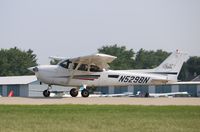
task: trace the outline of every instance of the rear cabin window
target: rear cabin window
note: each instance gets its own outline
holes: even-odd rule
[[[89,71],[92,72],[102,72],[103,70],[98,67],[99,66],[94,65],[90,65],[90,67]],[[84,71],[88,71],[88,67],[89,68],[87,64],[81,64],[78,68],[77,70]],[[79,63],[74,63],[73,66],[74,71],[77,67],[79,65],[77,64]]]
[[[90,65],[90,72],[102,72],[103,70],[98,67],[99,66],[94,65]]]

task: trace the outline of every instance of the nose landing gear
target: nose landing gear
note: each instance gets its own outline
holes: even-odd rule
[[[49,97],[50,95],[50,91],[48,90],[52,89],[51,85],[48,85],[48,88],[45,90],[43,92],[44,97]]]

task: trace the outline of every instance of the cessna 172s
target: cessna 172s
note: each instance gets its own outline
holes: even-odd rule
[[[118,86],[141,85],[147,85],[166,84],[178,81],[176,80],[184,61],[186,61],[188,57],[187,54],[176,51],[171,54],[168,58],[157,67],[153,69],[131,70],[109,70],[109,65],[107,64],[111,62],[118,57],[104,54],[96,54],[69,59],[59,58],[53,58],[61,61],[56,65],[39,65],[28,69],[34,72],[38,80],[44,83],[48,84],[48,88],[42,92],[45,97],[49,97],[51,90],[50,90],[52,85],[70,86],[75,87],[70,90],[70,94],[72,97],[76,97],[80,88],[83,87],[81,93],[82,97],[88,97],[89,93],[88,88],[98,86]]]

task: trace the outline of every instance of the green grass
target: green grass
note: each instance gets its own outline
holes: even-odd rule
[[[39,132],[50,131],[54,132],[56,131],[60,132],[64,131],[75,132],[94,132],[92,131],[100,132],[104,132],[108,131],[115,132],[121,132],[136,131],[145,132],[143,131],[160,132],[178,132],[182,131],[189,132],[195,132],[200,131],[200,106],[133,106],[121,105],[117,106],[107,105],[46,105],[40,106],[30,105],[0,105],[0,132],[18,132]]]

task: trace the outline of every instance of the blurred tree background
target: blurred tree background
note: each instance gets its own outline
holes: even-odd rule
[[[151,50],[146,50],[141,48],[138,52],[136,52],[132,49],[127,49],[126,46],[118,46],[116,43],[115,45],[103,46],[101,48],[97,49],[99,53],[103,53],[112,55],[117,57],[110,65],[110,69],[117,70],[138,69],[147,69],[154,68],[157,66],[170,55],[170,53],[159,49],[155,51]],[[37,65],[37,61],[36,56],[31,49],[24,51],[16,47],[13,48],[7,49],[1,49],[0,52],[0,76],[10,76],[25,75],[29,75],[34,74],[26,68],[31,67]],[[200,57],[195,56],[191,56],[184,64],[179,75],[178,79],[183,81],[187,81],[192,79],[199,75],[200,73]],[[51,60],[50,63],[52,64],[56,64],[59,62],[56,60]]]
[[[23,51],[19,49],[16,47],[8,49],[1,49],[0,52],[0,76],[14,76],[23,75],[27,75],[34,74],[26,68],[30,67],[35,66],[37,65],[37,61],[36,56],[31,49],[27,50],[28,51]]]
[[[135,65],[135,61],[134,59],[135,51],[134,53],[133,49],[127,50],[125,46],[118,47],[116,44],[112,46],[103,46],[103,47],[98,49],[98,52],[101,53],[112,55],[117,57],[118,58],[114,60],[110,65],[110,69],[117,70],[129,69],[133,69]]]

